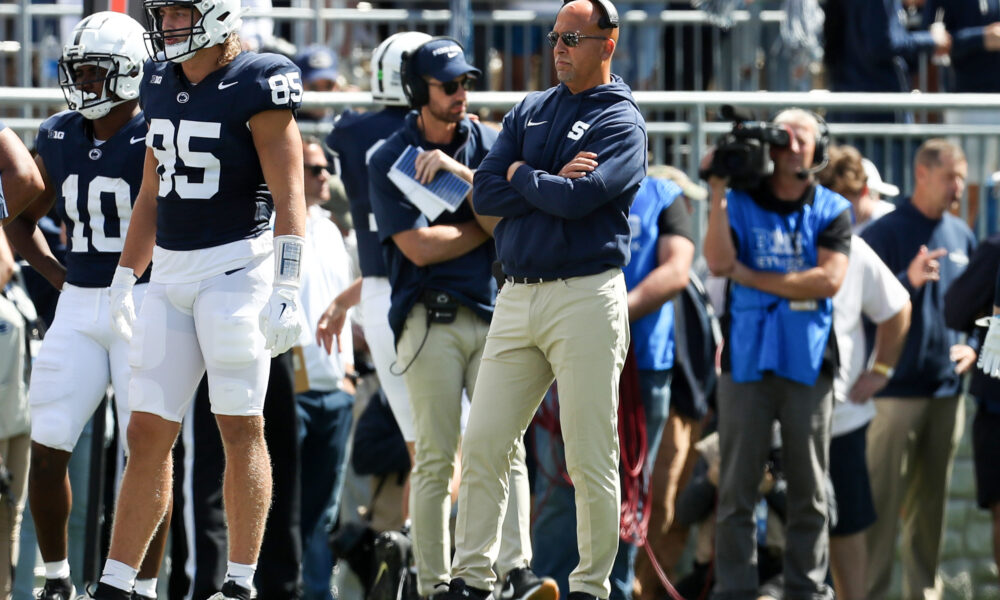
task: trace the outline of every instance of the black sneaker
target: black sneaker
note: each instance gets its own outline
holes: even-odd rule
[[[498,596],[500,600],[558,600],[560,595],[558,586],[553,578],[547,577],[540,577],[527,567],[512,570],[506,576]]]
[[[250,589],[240,586],[233,581],[226,581],[223,585],[221,591],[211,596],[208,600],[251,600],[252,593]]]
[[[132,591],[127,592],[103,582],[99,582],[96,586],[92,586],[88,591],[88,595],[80,598],[91,598],[95,600],[132,600]]]
[[[467,587],[463,578],[453,578],[449,584],[439,583],[434,587],[443,587],[447,585],[447,590],[433,594],[429,597],[434,600],[486,600],[492,596],[491,591],[482,590],[475,588]]]
[[[75,588],[70,577],[56,579],[46,579],[44,586],[37,596],[37,600],[74,600],[75,596]]]

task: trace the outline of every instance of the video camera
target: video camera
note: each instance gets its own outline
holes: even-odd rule
[[[736,109],[730,105],[723,105],[720,112],[724,118],[733,122],[732,130],[720,138],[716,146],[710,166],[699,173],[704,180],[710,175],[728,178],[730,188],[744,190],[756,188],[762,180],[772,174],[774,167],[769,151],[771,147],[784,148],[790,146],[790,134],[786,128],[768,122],[752,120],[751,116]]]

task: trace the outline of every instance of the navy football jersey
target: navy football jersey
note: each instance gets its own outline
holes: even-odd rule
[[[67,269],[66,282],[81,287],[106,287],[110,284],[122,250],[136,196],[140,188],[144,164],[146,127],[142,114],[138,114],[113,136],[98,146],[92,138],[92,127],[88,120],[75,111],[65,111],[48,118],[39,128],[36,146],[56,194],[55,210],[66,225],[68,244],[65,260]]]
[[[338,117],[326,141],[329,148],[335,153],[339,166],[339,173],[349,200],[351,213],[356,235],[361,272],[364,277],[386,277],[388,273],[384,260],[382,246],[377,233],[369,197],[368,158],[381,143],[402,127],[408,109],[404,107],[387,107],[377,112],[359,113],[349,110]]]
[[[149,130],[147,141],[158,161],[159,182],[156,244],[164,249],[182,251],[206,248],[255,237],[268,229],[273,205],[249,127],[249,118],[263,111],[275,109],[296,110],[301,103],[302,91],[299,69],[287,58],[274,54],[243,52],[227,65],[211,73],[196,85],[189,84],[179,64],[146,62],[140,96]]]

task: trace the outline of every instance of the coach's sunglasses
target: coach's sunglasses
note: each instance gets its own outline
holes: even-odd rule
[[[567,47],[577,47],[582,39],[590,39],[607,40],[611,38],[603,36],[584,35],[577,31],[559,33],[551,30],[546,36],[547,41],[551,47],[555,48],[560,38]]]
[[[328,165],[312,164],[305,164],[304,167],[305,171],[310,173],[314,176],[319,177],[321,173],[328,170]]]
[[[467,91],[472,91],[475,87],[475,78],[470,77],[466,77],[460,80],[452,80],[444,83],[434,82],[428,82],[429,85],[441,87],[444,93],[449,96],[454,95],[458,90],[460,86]]]

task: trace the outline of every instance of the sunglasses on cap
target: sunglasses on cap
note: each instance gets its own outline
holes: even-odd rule
[[[551,47],[555,48],[560,38],[567,47],[577,47],[582,39],[590,39],[607,40],[611,38],[603,36],[584,35],[577,31],[559,33],[551,30],[546,36],[547,41]]]
[[[449,96],[455,94],[458,90],[459,86],[463,87],[467,92],[473,90],[475,86],[475,79],[471,77],[466,77],[460,80],[452,80],[444,83],[434,82],[427,82],[430,85],[441,87],[444,93]]]
[[[321,175],[321,173],[328,170],[328,165],[312,164],[305,164],[304,167],[305,171],[311,173],[312,175],[317,177]]]

